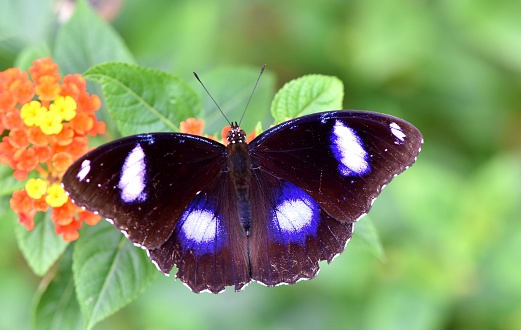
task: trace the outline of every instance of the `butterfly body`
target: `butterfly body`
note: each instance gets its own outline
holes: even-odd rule
[[[252,217],[252,212],[250,200],[251,172],[251,162],[248,151],[245,132],[236,124],[233,124],[227,137],[228,143],[227,152],[228,150],[228,166],[227,171],[233,184],[238,205],[238,211],[240,220],[247,236],[249,237]]]
[[[314,114],[294,119],[271,128],[247,145],[244,133],[238,126],[233,126],[228,138],[229,146],[201,137],[178,133],[152,133],[123,138],[99,147],[84,156],[72,165],[63,178],[63,185],[75,203],[107,218],[135,244],[146,249],[150,258],[163,273],[168,274],[175,265],[178,270],[176,276],[195,292],[209,291],[216,294],[231,285],[238,291],[252,280],[270,286],[313,278],[319,270],[319,260],[330,261],[343,251],[353,232],[353,224],[368,211],[383,187],[415,161],[423,140],[420,132],[412,125],[398,118],[370,112],[342,110]]]

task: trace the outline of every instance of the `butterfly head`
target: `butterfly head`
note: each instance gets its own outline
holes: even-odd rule
[[[241,129],[237,123],[237,122],[231,124],[231,130],[228,132],[227,137],[228,144],[246,143],[246,135],[245,131]]]

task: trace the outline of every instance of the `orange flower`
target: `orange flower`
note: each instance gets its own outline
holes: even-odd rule
[[[34,204],[34,200],[28,196],[28,195],[24,188],[23,190],[15,191],[13,194],[13,196],[10,201],[10,206],[12,210],[18,213],[23,212],[28,212],[33,208]]]
[[[36,212],[35,211],[32,211],[28,212],[22,212],[18,213],[19,218],[19,222],[20,224],[25,226],[28,231],[34,229],[34,216]]]
[[[36,145],[42,146],[46,146],[50,143],[49,142],[48,136],[44,134],[40,128],[36,126],[32,126],[34,127],[30,127],[26,130],[28,139],[31,144]]]
[[[81,222],[76,220],[72,220],[69,224],[65,225],[61,225],[57,224],[55,228],[56,235],[57,234],[61,234],[63,239],[68,242],[71,242],[77,239],[78,239],[79,235],[78,231],[81,227],[82,226]]]
[[[17,68],[11,68],[2,72],[0,76],[0,110],[7,111],[12,108],[17,104],[22,104],[28,102],[33,98],[34,92],[33,84],[28,78],[28,74]]]
[[[90,131],[94,125],[95,120],[95,116],[92,116],[88,113],[83,112],[83,113],[77,115],[71,122],[71,126],[74,131],[79,134],[86,134],[86,132]]]
[[[60,152],[55,154],[52,158],[52,162],[55,169],[60,172],[65,172],[67,169],[74,161],[73,157],[68,153],[66,152]]]
[[[73,221],[76,210],[76,207],[69,199],[66,203],[59,207],[54,208],[54,212],[52,213],[51,218],[56,224],[61,225],[66,225]]]
[[[9,109],[15,106],[16,102],[11,93],[7,92],[2,92],[4,93],[0,93],[0,110],[4,111]]]
[[[91,213],[87,211],[82,211],[78,212],[78,220],[79,218],[82,222],[83,221],[89,225],[95,225],[101,220],[101,216]]]
[[[190,134],[202,136],[203,135],[204,123],[202,119],[189,118],[185,121],[180,122],[180,132]]]
[[[0,73],[0,133],[5,134],[0,143],[0,162],[14,169],[14,178],[25,182],[30,172],[38,176],[27,181],[24,189],[14,192],[10,202],[11,209],[17,213],[20,223],[30,230],[34,227],[34,217],[37,212],[45,212],[51,207],[51,219],[55,225],[55,232],[68,242],[79,238],[78,230],[84,222],[90,225],[96,224],[101,217],[75,206],[68,198],[60,183],[65,170],[79,157],[89,150],[87,135],[93,136],[105,133],[105,124],[97,120],[94,112],[100,108],[101,102],[98,96],[89,94],[86,89],[86,81],[80,74],[66,75],[60,85],[61,76],[58,72],[58,66],[50,58],[35,60],[29,70],[32,82],[27,73],[16,68],[8,69]]]
[[[48,146],[41,146],[37,145],[32,148],[35,152],[35,153],[38,158],[39,163],[45,163],[50,160],[50,159],[52,155],[52,149]]]
[[[23,124],[23,122],[20,116],[20,113],[16,111],[9,111],[3,116],[2,117],[2,123],[5,128],[10,130],[13,129],[22,128]]]

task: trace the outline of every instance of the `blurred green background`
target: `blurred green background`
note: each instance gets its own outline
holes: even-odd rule
[[[373,110],[399,116],[416,125],[424,134],[425,144],[416,164],[387,187],[375,204],[370,216],[379,233],[385,253],[385,260],[378,259],[356,235],[343,254],[330,265],[324,264],[316,279],[288,287],[266,288],[254,283],[239,294],[229,289],[221,295],[194,294],[173,278],[160,277],[140,298],[98,325],[96,329],[295,329],[521,329],[521,2],[502,0],[423,0],[343,1],[339,0],[307,1],[186,1],[152,0],[101,1],[95,1],[97,8],[121,36],[139,64],[171,72],[193,83],[192,71],[203,73],[221,67],[259,67],[266,62],[277,89],[289,80],[312,72],[338,76],[345,84],[345,108]],[[56,30],[67,18],[67,1],[22,1],[0,0],[0,70],[13,66],[18,55],[24,48],[53,42]],[[28,268],[16,245],[14,234],[15,223],[5,199],[1,201],[0,242],[0,329],[28,329],[32,298],[40,281]]]

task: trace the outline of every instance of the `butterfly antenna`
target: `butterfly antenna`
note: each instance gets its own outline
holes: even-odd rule
[[[245,108],[239,122],[239,127],[241,123],[247,109],[249,105],[253,95],[256,89],[260,79],[266,67],[266,65],[265,63],[262,67],[260,72],[253,89],[251,93]]]
[[[193,73],[195,77],[199,82],[210,97],[214,103],[226,120],[231,127],[232,125],[232,124],[228,119],[216,101],[212,96],[208,90],[202,82],[196,73],[197,72],[193,72]]]

